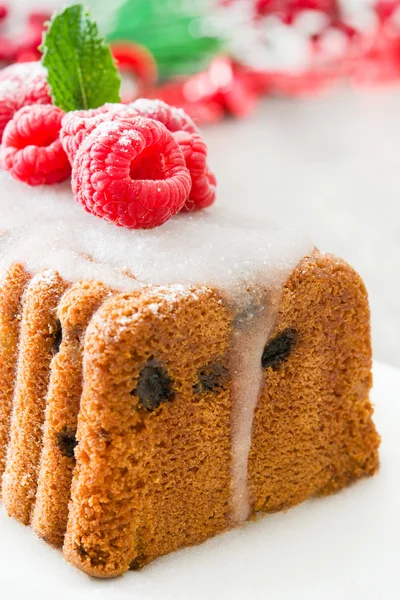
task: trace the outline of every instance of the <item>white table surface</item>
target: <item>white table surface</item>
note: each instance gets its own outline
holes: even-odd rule
[[[375,383],[373,401],[376,407],[375,421],[382,436],[381,469],[375,477],[363,480],[336,495],[321,499],[313,499],[287,512],[267,516],[240,529],[215,538],[198,547],[184,550],[155,561],[140,572],[131,572],[116,580],[98,580],[90,578],[67,564],[59,553],[37,539],[31,531],[9,519],[0,508],[0,566],[1,598],[37,600],[120,600],[124,599],[141,600],[296,600],[396,600],[400,597],[399,550],[400,524],[399,498],[400,494],[400,444],[399,440],[400,408],[400,370],[377,363],[375,367]]]

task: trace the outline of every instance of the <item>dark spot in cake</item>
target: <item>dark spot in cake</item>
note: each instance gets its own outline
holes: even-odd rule
[[[174,396],[173,383],[166,369],[152,359],[143,369],[140,374],[138,384],[131,394],[137,396],[139,400],[139,406],[149,411],[157,409],[161,404],[171,400]]]
[[[76,547],[76,551],[79,556],[83,559],[84,559],[89,555],[83,546],[84,545],[80,545]]]
[[[99,436],[104,440],[108,441],[109,437],[109,432],[102,427],[100,427],[99,432]]]
[[[82,544],[76,546],[76,551],[82,560],[90,559],[89,560],[92,567],[101,566],[106,565],[109,557],[109,553],[104,551],[99,548],[95,547],[91,549],[90,553],[86,550]]]
[[[144,430],[145,428],[146,427],[144,422],[142,421],[140,421],[134,425],[130,426],[131,431],[138,433]]]
[[[58,319],[56,322],[56,328],[54,334],[54,343],[53,341],[54,353],[56,354],[59,352],[61,345],[63,337],[62,330],[61,322]]]
[[[202,368],[198,372],[198,381],[194,384],[193,389],[196,394],[199,394],[203,392],[218,392],[223,388],[228,377],[228,370],[221,362],[216,362]]]
[[[56,442],[58,447],[63,455],[69,458],[74,458],[74,452],[76,445],[77,447],[76,432],[73,430],[69,429],[65,426],[56,435]]]
[[[297,332],[293,329],[289,328],[284,331],[267,344],[262,355],[262,366],[265,370],[271,367],[274,369],[278,368],[281,364],[287,360],[297,340],[298,336]]]
[[[142,567],[141,561],[143,561],[143,557],[141,556],[139,556],[132,560],[129,566],[129,570],[136,571],[141,569]]]

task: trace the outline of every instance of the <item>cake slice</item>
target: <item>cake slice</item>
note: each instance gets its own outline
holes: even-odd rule
[[[0,172],[1,189],[15,201],[1,206],[4,228],[0,265],[6,274],[2,284],[0,322],[12,341],[12,352],[3,335],[0,346],[4,420],[0,451],[6,457],[2,494],[6,510],[54,546],[62,547],[65,558],[87,573],[99,577],[113,577],[141,567],[158,556],[201,541],[241,524],[258,511],[269,512],[288,508],[312,496],[329,494],[378,469],[379,437],[374,428],[369,395],[371,384],[371,349],[367,292],[359,276],[342,260],[320,253],[301,234],[280,229],[268,222],[233,215],[224,209],[179,216],[156,230],[133,232],[115,227],[81,211],[67,185],[30,189],[28,204],[19,184]]]

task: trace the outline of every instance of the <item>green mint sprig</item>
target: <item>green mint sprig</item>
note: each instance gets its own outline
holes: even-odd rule
[[[44,35],[41,50],[43,52],[42,63],[47,69],[47,79],[54,104],[65,111],[96,108],[107,102],[115,103],[120,101],[119,92],[121,81],[108,44],[99,32],[96,23],[91,19],[88,11],[80,3],[68,7],[62,12],[53,16]]]

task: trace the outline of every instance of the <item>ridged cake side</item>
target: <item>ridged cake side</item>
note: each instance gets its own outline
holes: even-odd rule
[[[6,467],[3,475],[2,498],[9,515],[16,518],[26,525],[30,523],[31,513],[35,501],[39,463],[42,445],[42,431],[51,360],[55,352],[55,342],[58,329],[57,325],[56,310],[62,294],[66,288],[66,284],[56,272],[48,270],[34,277],[30,282],[25,292],[22,313],[19,354],[16,378],[10,436],[10,441],[8,447]]]
[[[61,297],[67,286],[57,274],[47,272],[32,279],[23,296],[21,329],[11,431],[3,489],[4,500],[8,513],[29,524],[33,510],[33,526],[39,535],[57,546],[64,540],[64,556],[83,571],[99,577],[113,577],[178,548],[200,542],[235,525],[232,501],[232,436],[236,435],[232,415],[234,367],[231,350],[237,342],[237,318],[223,296],[207,288],[178,286],[150,287],[128,294],[110,294],[102,284],[84,282],[73,286]],[[372,411],[368,396],[371,383],[371,355],[368,300],[361,279],[344,261],[316,253],[300,262],[285,285],[275,328],[258,358],[264,369],[261,393],[254,415],[248,472],[251,509],[270,511],[286,508],[313,495],[330,493],[364,475],[372,475],[377,468],[379,439],[371,419]],[[0,327],[11,323],[12,340],[18,341],[18,323],[13,321],[11,309],[1,312],[1,306],[15,306],[18,315],[26,274],[19,272],[10,288],[3,283],[0,310]],[[15,371],[16,353],[10,353],[3,340],[0,355],[9,357],[8,368]],[[78,445],[74,449],[76,425]]]
[[[68,518],[68,507],[73,470],[75,465],[74,450],[76,443],[76,429],[82,391],[83,375],[82,369],[83,351],[83,342],[87,326],[93,315],[110,292],[103,284],[95,282],[81,282],[75,284],[64,294],[58,307],[57,314],[60,323],[59,348],[52,362],[50,380],[46,401],[45,422],[37,491],[32,523],[32,527],[39,537],[56,546],[62,546]]]
[[[103,305],[94,318],[87,333],[84,374],[85,378],[78,428],[77,467],[74,474],[70,515],[64,549],[66,558],[90,574],[103,577],[119,575],[129,568],[138,568],[155,556],[201,542],[227,527],[230,477],[230,394],[226,380],[231,316],[219,297],[209,289],[172,288],[149,288],[140,293],[117,296]],[[206,373],[217,368],[220,378],[212,385],[212,376]]]
[[[29,278],[28,274],[22,265],[16,264],[6,271],[0,281],[0,497],[1,495],[1,480],[6,464],[7,447],[9,442],[14,389],[18,355],[22,302],[22,297]]]
[[[284,290],[277,323],[272,338],[281,340],[289,331],[295,338],[288,360],[265,370],[263,389],[255,414],[248,473],[255,509],[272,512],[290,507],[312,496],[334,492],[362,476],[373,474],[379,466],[377,449],[380,441],[371,419],[372,411],[369,394],[372,383],[371,366],[370,314],[366,289],[360,277],[347,263],[333,256],[317,254],[304,260],[293,273]]]

